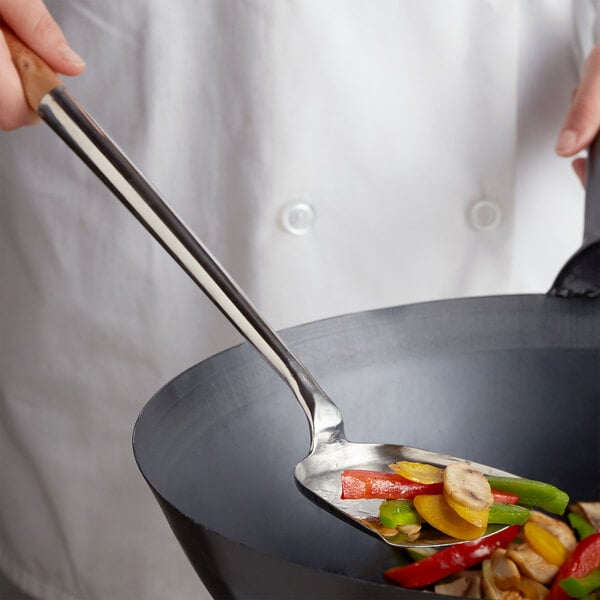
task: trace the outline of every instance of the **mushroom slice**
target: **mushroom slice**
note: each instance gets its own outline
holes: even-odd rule
[[[552,581],[558,572],[559,567],[547,561],[530,547],[528,544],[523,543],[521,544],[510,544],[507,550],[506,556],[514,561],[522,574],[540,583],[546,584]]]
[[[421,529],[421,524],[409,524],[407,525],[399,526],[397,529],[398,532],[407,535],[411,539],[417,539]]]
[[[491,565],[492,575],[495,585],[501,590],[506,590],[517,586],[521,579],[521,575],[516,563],[511,559],[506,556],[506,550],[502,549],[496,549],[491,557]]]
[[[502,596],[502,591],[496,586],[492,572],[491,563],[491,559],[487,559],[482,562],[482,586],[485,598],[489,600],[501,600]]]
[[[433,587],[436,593],[467,598],[481,598],[481,577],[479,573],[471,572],[465,572],[451,581],[437,584]]]
[[[439,583],[434,586],[435,593],[441,594],[449,596],[464,597],[469,586],[468,578],[460,577],[448,582]]]
[[[549,595],[549,589],[540,583],[532,579],[526,577],[522,577],[520,582],[517,587],[524,597],[529,600],[543,600]]]
[[[473,469],[469,463],[463,462],[450,464],[445,468],[443,478],[444,494],[463,506],[476,510],[483,510],[489,508],[493,502],[493,497],[490,485],[485,476],[479,471]]]
[[[538,511],[532,511],[529,520],[544,528],[558,539],[567,550],[573,551],[577,543],[573,530],[564,522],[546,515]]]

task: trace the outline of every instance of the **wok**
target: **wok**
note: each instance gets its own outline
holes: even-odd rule
[[[338,317],[286,330],[282,335],[337,402],[344,416],[349,439],[374,440],[404,443],[477,460],[528,477],[549,481],[568,491],[573,499],[600,499],[600,301],[529,295],[465,299],[410,305]],[[350,526],[306,500],[294,485],[293,468],[306,454],[309,440],[304,413],[290,398],[289,390],[247,343],[195,365],[161,389],[144,408],[134,428],[135,457],[181,545],[209,591],[217,598],[404,598],[423,595],[384,583],[383,570],[399,563],[402,554]]]

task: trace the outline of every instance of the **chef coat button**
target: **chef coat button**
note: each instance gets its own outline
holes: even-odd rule
[[[312,205],[303,201],[291,202],[283,206],[280,213],[280,222],[282,227],[288,232],[295,235],[304,235],[310,230],[314,223],[315,219],[315,211]]]
[[[502,218],[502,211],[500,206],[496,201],[485,199],[481,199],[473,204],[469,211],[469,220],[472,227],[478,231],[487,232],[494,230],[499,226]]]

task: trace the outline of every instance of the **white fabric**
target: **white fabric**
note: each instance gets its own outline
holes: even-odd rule
[[[567,162],[555,157],[553,147],[592,32],[594,8],[587,0],[276,0],[103,0],[54,0],[47,3],[75,48],[88,60],[87,72],[67,86],[153,181],[277,328],[353,311],[456,296],[546,291],[562,263],[581,242],[583,193]],[[175,540],[133,461],[130,438],[136,415],[155,390],[186,367],[240,340],[227,323],[132,217],[44,125],[0,136],[1,426],[0,569],[35,597],[51,599],[177,600],[203,596],[203,588]],[[315,209],[304,235],[294,235],[280,225],[282,207],[301,201]],[[488,209],[501,221],[487,230]]]

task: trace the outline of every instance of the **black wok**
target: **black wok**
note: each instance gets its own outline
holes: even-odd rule
[[[333,318],[287,330],[283,337],[341,407],[349,440],[373,440],[407,444],[469,458],[526,476],[549,481],[569,491],[573,499],[600,499],[600,301],[585,299],[529,295],[454,300],[412,305]],[[169,383],[152,398],[139,417],[134,431],[134,451],[139,465],[187,555],[210,592],[218,598],[403,598],[422,595],[387,584],[381,573],[401,560],[394,550],[318,508],[300,494],[294,483],[293,468],[306,454],[309,442],[304,413],[294,402],[287,387],[247,343],[198,364]]]

